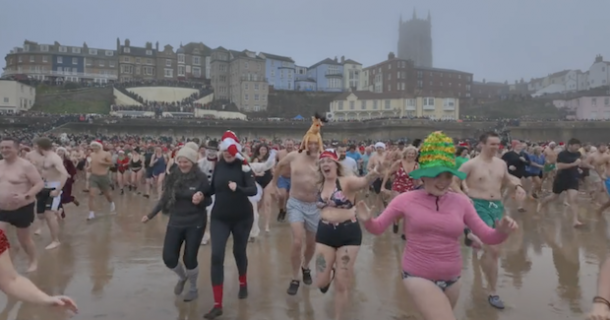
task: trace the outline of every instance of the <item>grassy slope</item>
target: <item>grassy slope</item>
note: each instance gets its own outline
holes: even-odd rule
[[[105,114],[109,113],[113,98],[112,88],[83,88],[71,89],[60,87],[54,87],[38,86],[37,91],[36,103],[31,110],[52,113],[65,113],[86,114],[90,113]]]

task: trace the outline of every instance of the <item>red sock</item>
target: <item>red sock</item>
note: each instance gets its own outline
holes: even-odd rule
[[[213,293],[215,304],[214,302],[214,307],[221,308],[222,308],[223,292],[223,285],[221,284],[219,285],[217,285],[213,286]]]
[[[240,287],[248,285],[247,284],[247,277],[245,273],[244,275],[240,275],[239,278],[239,283]]]

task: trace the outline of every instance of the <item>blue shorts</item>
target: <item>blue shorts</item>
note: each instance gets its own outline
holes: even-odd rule
[[[280,189],[286,189],[288,192],[290,189],[290,184],[291,182],[290,178],[285,178],[287,177],[280,176],[277,181],[277,187]]]
[[[607,192],[610,196],[610,178],[606,178],[608,179],[604,180],[604,182],[606,189]]]

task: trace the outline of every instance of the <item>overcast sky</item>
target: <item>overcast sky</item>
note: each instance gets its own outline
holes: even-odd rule
[[[8,0],[3,2],[0,11],[0,51],[3,55],[16,46],[22,46],[24,39],[44,43],[59,42],[66,45],[82,45],[85,41],[89,47],[114,48],[117,36],[122,40],[129,38],[133,46],[142,46],[148,41],[179,46],[181,42],[202,42],[213,48],[220,46],[236,50],[246,49],[293,57],[298,65],[309,66],[327,57],[344,56],[368,66],[384,60],[389,52],[397,50],[399,16],[410,18],[415,7],[420,18],[432,14],[434,67],[455,69],[474,73],[475,80],[499,81],[538,77],[566,69],[588,69],[598,53],[610,61],[610,0],[370,0],[176,0],[172,1],[150,0]]]

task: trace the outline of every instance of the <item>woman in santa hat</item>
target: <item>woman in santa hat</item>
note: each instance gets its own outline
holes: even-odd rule
[[[239,299],[244,299],[248,297],[247,282],[247,270],[248,260],[246,250],[254,218],[253,207],[248,198],[257,195],[257,188],[253,172],[241,152],[241,146],[237,137],[232,131],[227,131],[222,137],[219,147],[222,154],[214,169],[210,191],[204,195],[208,198],[215,194],[215,202],[211,212],[210,226],[211,240],[211,280],[213,288],[214,308],[203,317],[207,319],[214,319],[223,314],[223,303],[224,261],[227,241],[231,234],[233,238],[233,253],[237,266],[239,278]]]

